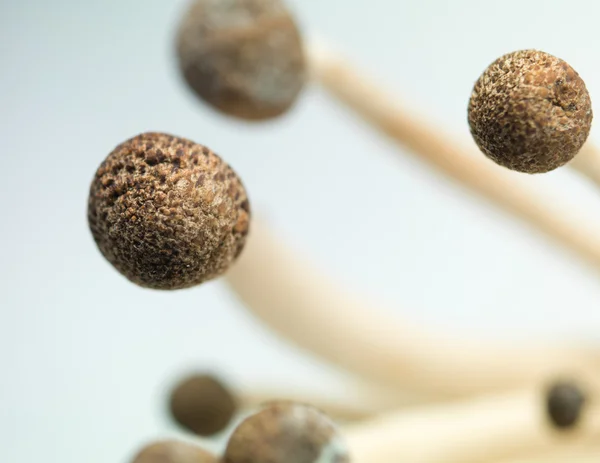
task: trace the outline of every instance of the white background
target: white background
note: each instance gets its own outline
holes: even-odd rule
[[[389,301],[399,317],[453,331],[500,338],[599,339],[600,275],[528,228],[492,208],[378,136],[317,89],[309,87],[293,112],[282,120],[250,126],[221,116],[196,101],[182,84],[173,60],[172,36],[184,2],[156,0],[2,0],[0,10],[0,461],[7,463],[33,462],[90,463],[125,462],[142,441],[174,432],[163,415],[165,388],[189,369],[215,369],[236,384],[279,385],[300,384],[312,390],[337,391],[343,378],[266,331],[216,281],[192,290],[170,293],[141,290],[118,275],[97,252],[86,224],[86,202],[89,183],[98,164],[121,141],[145,130],[167,131],[202,142],[220,153],[245,179],[255,210],[268,214],[282,234],[355,290]],[[585,79],[593,98],[600,93],[600,35],[598,31],[599,1],[500,1],[295,0],[291,3],[307,33],[325,37],[398,94],[400,101],[470,144],[465,110],[473,83],[488,64],[503,53],[523,48],[539,48],[568,60]],[[591,221],[600,217],[599,192],[567,169],[530,180],[580,207]]]

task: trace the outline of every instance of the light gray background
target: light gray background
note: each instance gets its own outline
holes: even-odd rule
[[[95,168],[116,144],[140,132],[157,129],[188,137],[213,147],[237,169],[250,191],[255,210],[264,211],[288,239],[314,257],[323,267],[356,289],[389,301],[401,317],[449,330],[508,338],[600,338],[599,275],[530,230],[491,208],[382,139],[316,89],[309,88],[291,115],[277,122],[253,126],[226,119],[197,102],[181,84],[172,57],[172,33],[185,1],[141,0],[5,0],[0,3],[0,286],[0,462],[95,463],[124,462],[142,441],[174,433],[162,414],[163,389],[189,368],[216,368],[232,381],[250,384],[300,384],[310,389],[336,391],[343,378],[271,335],[251,318],[218,281],[186,292],[164,293],[141,290],[120,277],[98,253],[86,225],[86,193]],[[600,94],[599,1],[503,1],[291,0],[307,33],[326,37],[352,59],[378,77],[410,107],[433,116],[444,128],[470,144],[465,111],[473,81],[492,60],[509,50],[536,47],[565,58],[582,74],[593,97]],[[575,202],[592,221],[600,215],[599,192],[565,169],[530,181]]]

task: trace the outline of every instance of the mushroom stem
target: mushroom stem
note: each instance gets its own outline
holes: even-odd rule
[[[584,445],[593,443],[600,435],[600,421],[597,413],[587,414],[580,428],[563,434],[551,428],[544,413],[540,391],[529,389],[463,401],[458,403],[433,406],[424,409],[391,413],[357,425],[350,425],[345,428],[345,435],[354,463],[392,463],[403,461],[414,463],[478,463],[519,457],[524,455],[577,449]]]
[[[565,450],[547,452],[540,454],[525,456],[517,458],[498,460],[485,460],[486,463],[566,463],[596,463],[600,461],[600,448],[596,445],[586,445],[572,449],[572,446]]]
[[[588,140],[586,143],[575,157],[569,164],[573,168],[597,185],[600,186],[600,150],[592,143]]]
[[[520,174],[500,168],[484,156],[473,146],[462,146],[460,142],[445,134],[441,128],[432,126],[412,110],[404,107],[393,95],[387,93],[378,85],[335,53],[331,52],[319,45],[307,46],[306,51],[314,79],[336,99],[351,109],[369,124],[437,169],[472,191],[476,192],[507,212],[516,216],[544,233],[585,260],[600,268],[600,230],[590,226],[581,213],[574,216],[572,207],[554,197],[541,194]],[[573,164],[592,178],[600,178],[600,169],[596,160],[582,153],[581,159]]]
[[[427,332],[400,320],[378,308],[372,301],[366,302],[330,281],[316,266],[312,266],[283,243],[258,220],[254,220],[245,250],[226,275],[225,280],[230,288],[256,317],[273,330],[299,346],[334,364],[358,375],[362,378],[421,395],[425,394],[434,397],[453,397],[530,386],[548,377],[568,375],[585,378],[596,371],[598,364],[598,354],[592,350],[527,345],[523,346],[502,346],[481,340],[450,337],[441,333]]]
[[[309,404],[322,411],[336,421],[352,422],[365,420],[403,404],[401,399],[397,397],[387,397],[383,398],[374,394],[369,396],[359,397],[365,393],[358,394],[351,403],[346,400],[309,394],[303,392],[286,390],[285,394],[264,389],[250,389],[243,391],[238,391],[237,398],[241,409],[255,409],[267,403],[275,401],[288,401]],[[406,398],[404,404],[411,404],[410,399]]]

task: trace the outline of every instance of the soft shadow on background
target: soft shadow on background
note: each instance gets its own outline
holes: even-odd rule
[[[300,384],[309,389],[336,392],[345,378],[297,351],[258,325],[218,282],[174,294],[141,290],[116,273],[97,251],[86,224],[86,203],[89,183],[98,164],[120,141],[147,130],[166,131],[202,142],[221,154],[244,179],[256,211],[266,215],[285,236],[351,287],[389,302],[400,317],[457,332],[506,338],[600,339],[600,275],[429,169],[368,129],[317,89],[309,88],[293,112],[278,122],[248,125],[218,115],[194,99],[180,81],[172,54],[173,32],[186,1],[132,0],[81,1],[3,0],[0,4],[0,139],[1,145],[0,286],[0,461],[13,463],[41,461],[102,463],[124,461],[142,441],[176,432],[163,417],[164,388],[188,369],[213,369],[239,384]],[[417,110],[431,115],[447,130],[471,144],[465,112],[472,85],[484,68],[500,54],[522,48],[539,48],[566,59],[584,77],[594,102],[600,101],[600,36],[597,32],[598,1],[570,1],[568,11],[560,1],[458,1],[400,2],[393,0],[289,0],[308,34],[326,38]],[[599,193],[565,169],[530,181],[573,199],[595,221],[600,214]]]

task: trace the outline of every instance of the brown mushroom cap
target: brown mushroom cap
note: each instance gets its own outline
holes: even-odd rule
[[[288,402],[281,402],[268,405],[260,411],[244,420],[236,429],[229,440],[223,459],[224,463],[348,463],[349,459],[346,446],[335,425],[327,416],[312,406]]]
[[[248,233],[250,208],[244,187],[231,167],[208,148],[185,139],[159,133],[145,133],[129,140],[118,146],[99,167],[91,186],[88,205],[88,221],[93,236],[101,252],[114,267],[131,281],[141,286],[156,289],[177,289],[190,287],[222,275],[242,251]]]
[[[554,384],[548,389],[546,397],[546,411],[551,423],[555,428],[563,430],[573,428],[580,422],[583,408],[586,402],[586,397],[584,393],[578,385],[571,382],[562,381]]]
[[[194,375],[185,379],[175,386],[171,393],[169,403],[171,415],[180,425],[201,436],[212,436],[224,430],[231,422],[238,408],[235,398],[225,385],[216,378],[209,375]]]
[[[478,146],[487,156],[500,165],[519,172],[534,173],[548,172],[567,163],[577,154],[589,135],[592,119],[591,101],[584,82],[573,68],[564,61],[547,53],[534,50],[523,50],[504,55],[489,66],[476,83],[469,103],[468,116],[471,132]]]
[[[187,83],[197,96],[218,110],[229,115],[250,120],[262,120],[276,117],[291,109],[306,82],[306,65],[300,33],[292,17],[281,0],[194,0],[184,17],[180,26],[177,41],[177,52],[181,71]]]
[[[156,442],[147,445],[138,452],[131,463],[217,463],[217,458],[208,452],[196,446],[183,442],[172,440]]]

